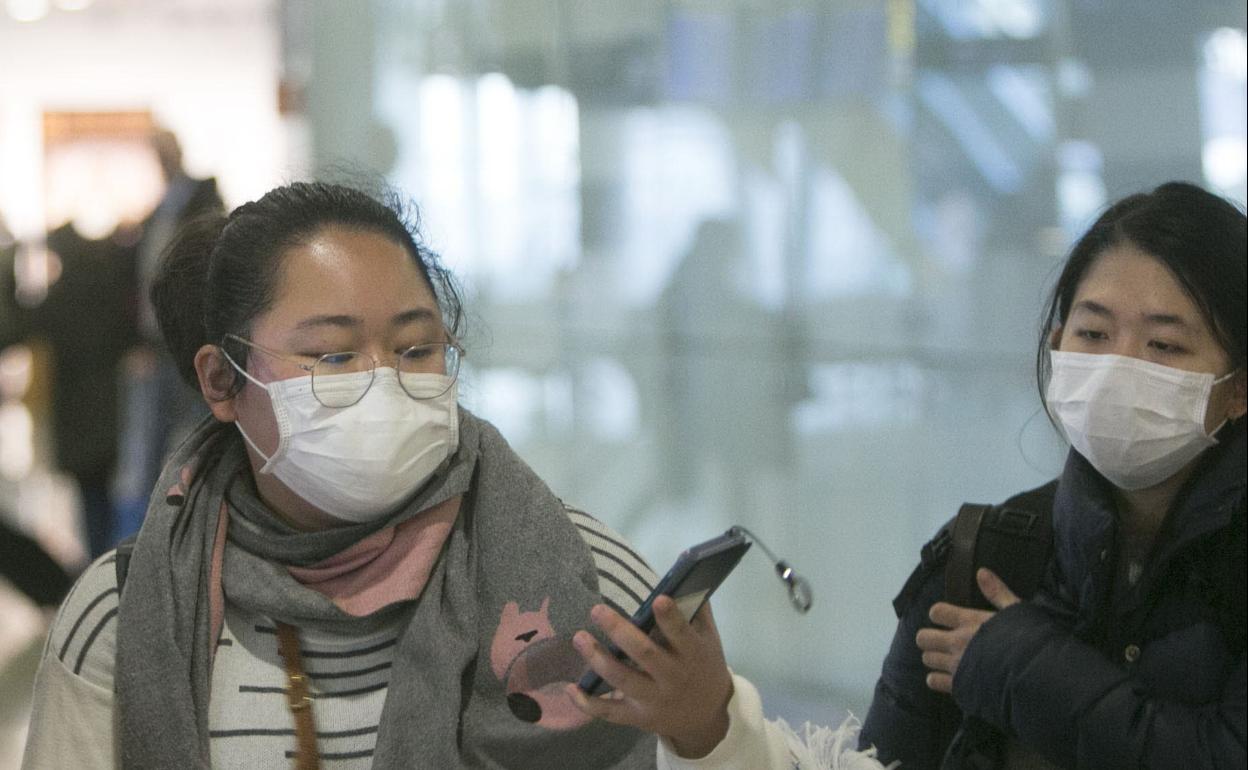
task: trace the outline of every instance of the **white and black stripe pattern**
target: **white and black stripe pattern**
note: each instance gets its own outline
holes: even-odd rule
[[[213,767],[288,768],[295,751],[294,729],[285,698],[286,675],[278,650],[273,621],[227,603],[225,620],[214,660],[208,720]],[[310,679],[321,760],[327,768],[347,770],[370,768],[396,644],[410,614],[396,612],[391,623],[366,635],[345,637],[310,628],[300,628],[301,653]],[[49,636],[48,655],[55,655],[71,672],[111,692],[113,688],[118,599],[114,553],[110,552],[93,563],[82,575],[63,604]],[[627,616],[633,613],[658,580],[644,560],[612,529],[586,513],[569,507],[565,511],[592,553],[603,601]]]
[[[114,657],[119,598],[115,570],[115,553],[109,552],[92,563],[78,580],[61,606],[48,638],[48,653],[56,656],[68,670],[94,684],[111,689],[113,685]]]
[[[296,747],[293,727],[285,695],[286,675],[278,649],[275,627],[271,620],[230,606],[214,663],[209,728],[214,766],[288,768]],[[397,612],[391,623],[365,636],[344,636],[306,627],[300,629],[300,649],[311,690],[321,760],[334,768],[368,768],[371,764],[380,717],[386,694],[397,640],[410,615]]]
[[[585,512],[564,504],[570,520],[577,528],[590,550],[599,576],[599,589],[605,603],[612,607],[625,616],[631,616],[644,601],[659,579],[646,563],[627,543],[620,535],[603,523]]]

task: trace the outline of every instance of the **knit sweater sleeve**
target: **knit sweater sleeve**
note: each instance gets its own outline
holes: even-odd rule
[[[644,601],[658,581],[657,576],[643,558],[636,553],[624,538],[608,526],[581,510],[564,506],[570,521],[577,529],[590,551],[598,574],[599,588],[603,601],[626,617],[631,616]]]
[[[686,759],[679,757],[667,740],[660,741],[657,751],[657,770],[883,770],[884,766],[874,759],[874,750],[856,751],[858,725],[851,717],[837,729],[805,725],[800,734],[781,719],[772,721],[765,718],[760,697],[753,685],[743,677],[733,674],[734,693],[728,705],[729,729],[725,737],[711,753],[701,759]]]

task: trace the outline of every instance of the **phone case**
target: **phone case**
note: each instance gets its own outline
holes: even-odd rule
[[[731,531],[712,539],[696,545],[683,552],[631,618],[632,623],[644,632],[651,632],[655,624],[652,602],[659,596],[668,595],[674,599],[687,621],[691,621],[698,611],[738,563],[751,544],[742,534]],[[581,690],[592,695],[601,694],[603,682],[600,676],[591,669],[584,674],[578,684]],[[627,657],[611,643],[607,649],[618,658]]]

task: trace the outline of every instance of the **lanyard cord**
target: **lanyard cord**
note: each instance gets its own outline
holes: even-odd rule
[[[804,614],[811,608],[813,600],[813,592],[808,582],[801,576],[784,559],[778,559],[772,551],[753,533],[744,527],[740,526],[733,526],[728,532],[735,534],[739,534],[755,542],[774,563],[775,572],[785,584],[791,604],[800,613]]]

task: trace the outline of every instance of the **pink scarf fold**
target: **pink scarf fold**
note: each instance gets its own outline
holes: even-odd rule
[[[397,525],[380,530],[335,555],[308,567],[287,567],[289,573],[302,584],[322,594],[350,616],[366,616],[392,603],[417,598],[422,591],[459,512],[462,496],[455,496]],[[221,575],[229,512],[223,503],[219,516],[210,566],[209,596],[211,645],[209,649],[214,652],[223,626],[224,610]]]
[[[462,498],[457,495],[397,525],[380,530],[335,555],[308,567],[287,567],[288,571],[297,581],[327,597],[346,613],[355,616],[366,616],[394,602],[415,599],[420,595],[457,516]]]

